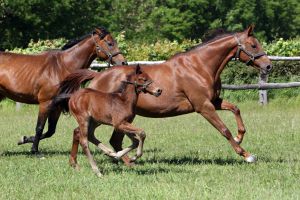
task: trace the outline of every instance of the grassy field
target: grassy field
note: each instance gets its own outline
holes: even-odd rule
[[[249,151],[257,156],[258,162],[254,164],[245,163],[241,157],[237,156],[224,138],[207,122],[200,116],[196,114],[191,114],[173,118],[153,119],[137,117],[134,123],[139,127],[144,128],[147,134],[145,145],[145,153],[134,168],[128,168],[120,164],[115,164],[91,145],[90,146],[98,165],[105,175],[101,180],[93,174],[86,157],[82,154],[81,148],[78,160],[81,167],[79,172],[72,169],[68,164],[69,151],[71,146],[72,130],[76,125],[74,119],[68,116],[62,116],[59,122],[56,134],[51,138],[41,142],[40,149],[46,159],[42,159],[29,155],[30,145],[16,146],[18,139],[23,135],[33,135],[37,114],[37,106],[23,106],[21,110],[17,112],[12,104],[1,103],[0,129],[1,133],[0,148],[0,199],[164,199],[300,199],[300,99],[295,99],[273,101],[268,106],[262,107],[255,102],[238,103],[247,128],[247,132],[242,146]],[[237,131],[235,121],[232,113],[221,111],[220,115],[235,136]],[[112,129],[104,126],[98,128],[96,134],[107,145]],[[128,145],[128,139],[124,142]]]

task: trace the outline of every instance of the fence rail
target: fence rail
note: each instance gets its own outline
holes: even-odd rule
[[[271,61],[300,61],[300,56],[294,57],[277,56],[268,56]],[[164,62],[166,61],[132,61],[127,63],[130,65],[141,64],[159,64]],[[92,63],[90,68],[95,70],[105,68],[107,67],[107,64],[103,63],[99,63],[95,61]]]
[[[257,89],[263,90],[272,89],[280,89],[287,88],[300,87],[300,82],[290,82],[288,83],[270,83],[254,84],[236,85],[232,85],[222,84],[222,88],[224,89],[233,90],[240,90]]]

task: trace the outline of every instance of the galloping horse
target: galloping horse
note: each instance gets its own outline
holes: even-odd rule
[[[172,57],[163,63],[154,65],[142,65],[141,67],[161,88],[164,92],[158,98],[145,94],[141,94],[137,103],[136,114],[147,117],[152,117],[157,118],[164,117],[168,117],[195,112],[199,113],[215,127],[229,142],[237,154],[241,155],[248,162],[254,162],[256,158],[243,149],[240,145],[246,131],[238,107],[220,98],[221,84],[220,75],[228,62],[233,58],[237,59],[260,70],[264,74],[270,72],[272,68],[271,62],[263,50],[260,44],[253,34],[254,27],[250,26],[245,31],[218,35],[208,41],[197,46],[186,52],[177,54]],[[84,69],[85,73],[81,72],[81,77],[75,77],[82,81],[93,78],[89,87],[100,91],[111,92],[116,90],[116,82],[121,80],[124,72],[123,67],[118,70],[110,71],[105,71],[101,73],[94,72]],[[230,110],[235,116],[238,128],[238,135],[234,138],[229,130],[217,114],[216,110]],[[116,151],[122,150],[122,142],[124,134],[114,130],[110,143]],[[123,159],[125,164],[129,164],[130,160],[124,156]]]
[[[81,84],[75,84],[67,79],[60,84],[62,88],[68,88],[68,91],[61,90],[58,95],[54,99],[51,105],[50,110],[57,106],[61,106],[63,110],[72,114],[78,122],[80,131],[74,132],[72,149],[70,157],[70,165],[78,169],[77,156],[79,142],[87,157],[93,170],[98,177],[102,176],[90,152],[88,145],[88,140],[94,144],[107,155],[118,159],[137,147],[137,153],[131,160],[133,161],[142,156],[143,150],[143,144],[146,136],[145,132],[129,123],[135,118],[135,108],[140,92],[148,93],[157,97],[163,92],[153,82],[149,76],[140,69],[138,64],[136,68],[128,67],[123,67],[126,77],[122,82],[116,84],[120,85],[119,92],[117,93],[105,93],[90,88],[86,88],[78,90]],[[132,145],[125,149],[116,153],[112,150],[104,145],[95,137],[94,132],[97,127],[102,124],[111,125],[114,129],[126,134],[132,140]],[[118,68],[114,68],[110,71],[118,70]]]
[[[39,104],[39,111],[36,129],[36,133],[35,137],[28,137],[24,136],[18,144],[22,144],[32,142],[31,152],[35,153],[38,152],[38,145],[40,140],[51,136],[54,134],[57,122],[61,112],[57,110],[49,112],[48,107],[53,97],[57,93],[59,83],[68,75],[76,70],[81,69],[88,68],[93,60],[97,57],[101,59],[109,62],[109,64],[127,64],[123,56],[120,52],[117,44],[109,32],[102,28],[96,28],[92,33],[80,38],[65,45],[62,50],[54,50],[35,55],[25,55],[6,52],[0,52],[0,101],[6,97],[19,102],[30,104]],[[45,123],[48,117],[48,131],[42,135]]]

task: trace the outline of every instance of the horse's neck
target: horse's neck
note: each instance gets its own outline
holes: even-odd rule
[[[211,59],[203,60],[202,58],[201,63],[204,63],[204,65],[200,65],[198,66],[205,67],[206,67],[211,75],[213,76],[215,81],[219,79],[221,73],[226,65],[231,59],[234,55],[235,49],[237,45],[234,36],[229,36],[222,38],[212,42],[200,48],[198,54],[201,60],[201,58],[201,56],[207,54],[210,58]]]
[[[137,103],[138,98],[138,94],[136,92],[135,86],[131,84],[126,84],[124,90],[122,92],[122,97],[124,101],[126,101],[127,104],[128,102],[128,106],[132,108],[134,108]]]
[[[94,43],[92,39],[93,38],[88,38],[86,39],[67,50],[65,50],[62,54],[62,58],[64,62],[65,66],[68,70],[70,72],[74,71],[78,69],[84,69],[89,67],[92,61],[96,58],[96,54],[94,48]]]

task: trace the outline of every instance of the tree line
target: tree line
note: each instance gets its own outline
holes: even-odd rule
[[[92,31],[94,27],[103,26],[113,33],[118,33],[125,30],[126,39],[137,42],[142,41],[152,42],[161,39],[176,40],[180,42],[185,39],[200,39],[208,30],[218,28],[224,28],[230,31],[237,31],[242,30],[253,22],[256,26],[255,31],[258,37],[266,41],[271,41],[278,38],[282,38],[287,39],[299,36],[300,30],[300,6],[298,0],[221,0],[128,0],[124,1],[114,0],[52,0],[48,1],[42,0],[1,0],[0,5],[0,48],[5,49],[12,49],[16,47],[26,47],[30,40],[63,38],[72,39],[83,35]]]

